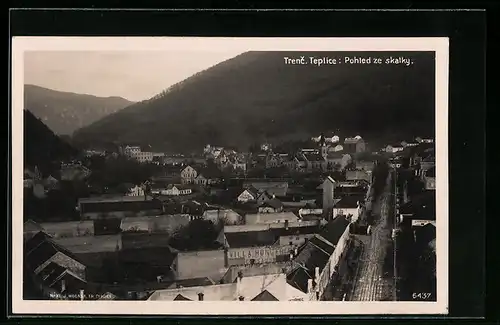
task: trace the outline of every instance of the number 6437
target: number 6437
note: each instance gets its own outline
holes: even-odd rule
[[[427,300],[431,297],[431,293],[413,293],[412,296],[413,299],[416,300]]]

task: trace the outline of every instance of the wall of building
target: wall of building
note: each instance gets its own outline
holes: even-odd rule
[[[287,245],[285,246],[281,246],[275,245],[277,246],[245,247],[247,248],[229,248],[227,252],[227,258],[229,266],[238,265],[248,265],[252,264],[252,259],[254,264],[262,264],[267,263],[280,262],[290,255],[290,251],[295,247]]]
[[[299,246],[305,243],[306,239],[312,238],[316,234],[298,234],[300,235],[281,236],[279,240],[279,245],[283,245],[282,246],[286,245],[295,246]]]
[[[326,218],[331,218],[332,216],[330,212],[333,208],[334,204],[334,192],[335,184],[332,183],[326,180],[323,184],[323,214],[324,212]]]
[[[317,300],[317,296],[323,297],[334,274],[336,266],[339,264],[340,260],[344,257],[349,238],[349,227],[346,227],[345,231],[339,240],[333,252],[324,268],[320,272],[316,287],[309,294],[309,300],[313,301]],[[316,292],[319,292],[318,296]]]
[[[172,268],[178,279],[188,279],[208,276],[215,281],[220,280],[212,278],[225,271],[225,254],[224,250],[211,250],[209,251],[183,252],[179,252],[173,263]]]

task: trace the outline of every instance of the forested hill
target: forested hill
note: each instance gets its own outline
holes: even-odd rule
[[[61,139],[50,130],[41,120],[36,117],[28,110],[24,110],[24,166],[32,168],[37,165],[41,172],[50,172],[54,162],[58,163],[59,160],[63,160],[70,159],[78,154],[79,152],[69,144]]]
[[[62,92],[31,85],[25,85],[24,91],[25,107],[44,122],[54,133],[61,135],[71,135],[75,130],[88,125],[133,103],[121,97],[98,97],[90,95]]]
[[[284,57],[312,56],[341,58],[345,56],[359,56],[359,53],[301,52],[248,52],[199,73],[172,87],[150,100],[132,105],[75,132],[74,141],[81,144],[92,144],[118,142],[150,145],[157,150],[184,152],[192,150],[199,150],[207,143],[247,149],[252,143],[266,141],[278,142],[298,138],[305,139],[322,131],[337,130],[342,134],[353,136],[359,134],[366,138],[372,138],[393,140],[413,137],[417,135],[434,136],[435,87],[434,56],[433,52],[392,53],[388,55],[364,52],[363,57],[378,57],[383,58],[404,56],[412,59],[413,65],[384,64],[290,65],[284,64]]]

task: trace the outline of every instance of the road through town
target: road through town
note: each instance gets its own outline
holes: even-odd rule
[[[391,245],[391,235],[392,227],[390,219],[391,209],[390,210],[392,187],[392,176],[390,172],[387,177],[385,187],[383,193],[373,202],[372,213],[376,217],[371,228],[371,236],[368,237],[358,262],[358,266],[349,300],[354,301],[377,301],[392,300],[393,280],[391,276],[386,273],[384,264],[388,262],[386,258]]]

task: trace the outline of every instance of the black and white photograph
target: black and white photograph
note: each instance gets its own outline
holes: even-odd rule
[[[17,37],[13,39],[12,70],[13,308],[26,313],[143,314],[448,314],[448,38],[191,38],[187,37],[111,38]]]

